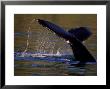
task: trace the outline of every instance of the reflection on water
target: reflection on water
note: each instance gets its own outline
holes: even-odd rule
[[[42,28],[37,22],[34,22],[34,19],[37,18],[42,18],[56,23],[62,26],[63,28],[68,29],[69,29],[74,26],[87,26],[91,27],[93,34],[84,44],[93,55],[96,59],[96,54],[97,50],[96,49],[96,25],[96,15],[21,15],[17,14],[15,15],[14,32],[14,60],[15,58],[14,67],[14,75],[17,76],[50,76],[59,76],[78,75],[76,76],[83,75],[97,75],[97,65],[92,63],[93,64],[89,63],[83,68],[79,68],[72,66],[70,66],[71,62],[73,64],[75,64],[79,61],[76,61],[74,57],[71,49],[64,39],[60,38],[54,34],[50,31],[49,32],[46,28]],[[84,18],[85,16],[85,20],[81,20]]]

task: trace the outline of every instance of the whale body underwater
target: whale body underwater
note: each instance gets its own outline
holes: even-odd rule
[[[92,34],[87,27],[82,27],[70,29],[69,31],[66,31],[61,27],[51,22],[44,20],[40,19],[36,19],[37,22],[44,27],[45,27],[49,30],[53,31],[57,35],[60,37],[64,38],[70,45],[72,49],[75,59],[79,61],[79,63],[75,66],[83,66],[88,62],[96,62],[95,58],[91,55],[91,54],[83,44],[83,41],[87,40],[87,38],[89,38]]]

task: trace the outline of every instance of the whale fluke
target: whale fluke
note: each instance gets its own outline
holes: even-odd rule
[[[78,28],[73,28],[68,31],[69,32],[75,35],[75,36],[78,40],[83,41],[87,40],[92,34],[89,30],[89,28],[85,27],[80,27]]]
[[[65,39],[66,40],[67,40],[71,43],[69,43],[73,51],[74,56],[76,60],[81,61],[76,65],[78,66],[82,66],[83,64],[83,67],[86,63],[87,62],[96,62],[95,58],[91,55],[91,54],[83,44],[82,41],[86,40],[92,33],[91,33],[87,27],[82,27],[71,29],[68,31],[66,31],[61,27],[55,24],[45,20],[37,19],[38,23],[43,26],[48,28],[50,30],[57,34],[59,36]]]

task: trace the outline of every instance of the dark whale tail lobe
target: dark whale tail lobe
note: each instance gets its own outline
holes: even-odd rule
[[[48,28],[50,30],[54,32],[59,36],[65,39],[70,41],[70,45],[72,48],[74,55],[76,59],[76,60],[80,61],[79,64],[80,65],[85,65],[86,62],[96,62],[95,58],[93,57],[87,49],[82,43],[82,41],[86,40],[92,33],[85,27],[81,27],[73,29],[70,29],[68,32],[64,30],[64,29],[59,26],[48,21],[43,20],[39,19],[37,19],[38,23],[43,26]]]
[[[77,39],[81,41],[84,41],[88,39],[92,34],[89,29],[88,27],[81,27],[77,28],[74,28],[73,30],[73,28],[68,31],[69,33],[74,34]]]

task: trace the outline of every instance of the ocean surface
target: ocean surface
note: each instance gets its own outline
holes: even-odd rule
[[[73,55],[62,55],[58,53],[56,54],[48,54],[34,53],[30,52],[26,53],[19,52],[15,52],[14,57],[15,57],[14,68],[15,72],[14,73],[15,76],[90,76],[88,75],[93,76],[95,76],[97,74],[96,69],[96,63],[90,62],[87,63],[85,67],[80,67],[70,66],[72,65],[70,64],[75,65],[79,62],[78,61],[74,59]]]

